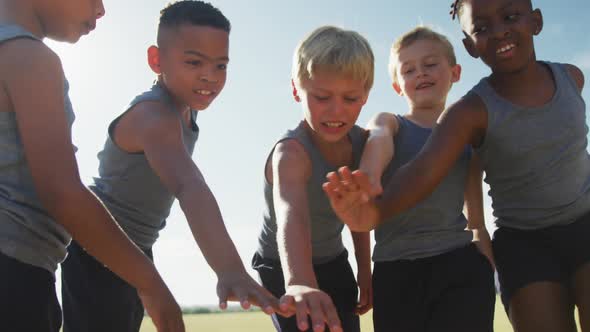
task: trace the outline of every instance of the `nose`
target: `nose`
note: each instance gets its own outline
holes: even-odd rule
[[[98,19],[102,18],[105,14],[105,9],[102,0],[98,0],[97,4],[96,13],[96,18]]]
[[[492,28],[492,36],[497,39],[502,39],[510,35],[510,31],[508,26],[502,22],[496,22],[496,23],[492,25],[491,30]]]

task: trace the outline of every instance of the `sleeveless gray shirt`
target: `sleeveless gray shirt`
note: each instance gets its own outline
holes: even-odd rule
[[[466,231],[467,221],[462,212],[464,200],[464,193],[469,162],[471,153],[470,148],[466,147],[465,151],[449,173],[431,194],[412,208],[387,220],[375,230],[375,246],[373,256],[374,262],[384,262],[405,259],[415,259],[435,256],[468,245],[473,239],[472,232]],[[401,116],[397,116],[399,126],[399,130],[394,138],[395,152],[394,158],[386,168],[381,182],[386,186],[389,178],[401,167],[413,159],[419,152],[432,133],[432,129],[421,127]]]
[[[553,98],[545,105],[535,108],[526,108],[515,105],[497,94],[485,77],[471,90],[483,100],[486,107],[488,116],[488,126],[484,142],[477,152],[480,153],[486,175],[485,180],[490,186],[489,194],[492,199],[496,225],[526,230],[539,229],[554,225],[563,225],[571,223],[586,212],[590,211],[590,162],[587,150],[587,140],[588,128],[586,123],[585,104],[575,82],[563,64],[545,63],[551,70],[556,87]]]
[[[341,235],[344,225],[335,214],[322,188],[327,173],[338,169],[328,163],[314,144],[305,127],[305,123],[301,122],[295,129],[287,132],[275,145],[285,140],[294,139],[304,147],[311,161],[312,167],[312,174],[307,185],[308,205],[309,209],[312,249],[312,258],[313,264],[320,264],[325,263],[335,258],[345,250]],[[272,184],[267,181],[265,176],[264,184],[265,208],[263,216],[264,221],[259,239],[258,253],[265,258],[279,260],[279,256],[276,237],[277,233],[276,215],[274,209]],[[366,139],[365,130],[355,125],[348,134],[352,145],[353,159],[353,169],[357,169]],[[271,150],[269,157],[273,155]]]
[[[15,112],[2,111],[0,115],[0,252],[21,262],[45,269],[54,274],[58,264],[66,258],[66,248],[71,239],[65,229],[52,218],[44,208],[36,192],[17,124]],[[0,25],[0,44],[5,41],[21,38],[39,39],[19,26],[11,25]],[[75,118],[68,94],[69,86],[64,77],[64,95],[65,113],[70,130]],[[32,91],[31,98],[36,97]]]
[[[94,183],[90,187],[103,201],[127,235],[142,249],[150,249],[158,237],[159,231],[164,227],[175,197],[167,189],[149,165],[147,158],[143,153],[129,153],[119,148],[113,140],[114,129],[119,119],[128,111],[138,103],[152,101],[159,101],[169,106],[169,111],[177,114],[183,129],[183,138],[187,152],[192,155],[199,133],[199,129],[195,122],[197,111],[191,111],[191,120],[188,125],[172,102],[171,97],[165,89],[156,83],[150,90],[141,94],[133,99],[125,112],[110,124],[107,139],[103,149],[98,155],[99,163],[99,176],[94,178]]]

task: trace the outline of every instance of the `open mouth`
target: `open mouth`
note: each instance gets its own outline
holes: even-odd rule
[[[514,44],[510,44],[503,46],[499,48],[496,50],[496,54],[502,55],[500,54],[506,54],[508,53],[516,47]]]
[[[333,122],[322,122],[322,126],[323,125],[329,128],[340,128],[346,125],[345,124],[344,122],[331,121]]]
[[[210,96],[214,94],[214,92],[209,90],[194,90],[195,93],[199,95],[206,96]]]
[[[419,90],[428,88],[434,86],[434,83],[432,82],[424,82],[422,83],[421,83],[416,86],[416,90]]]

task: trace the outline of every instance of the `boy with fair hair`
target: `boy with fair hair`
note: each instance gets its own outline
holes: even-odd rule
[[[148,64],[158,77],[151,89],[136,96],[126,110],[110,124],[104,149],[99,153],[99,174],[91,188],[105,203],[129,237],[149,256],[160,231],[165,225],[174,199],[178,199],[195,239],[208,263],[218,277],[217,291],[221,308],[225,310],[228,300],[239,300],[244,309],[255,303],[269,314],[278,308],[278,300],[258,284],[248,275],[224,225],[218,205],[203,176],[191,157],[200,130],[195,121],[198,112],[207,108],[222,90],[225,84],[228,58],[230,23],[218,9],[206,2],[186,0],[173,3],[162,9],[158,29],[158,45],[148,48]],[[143,316],[143,308],[135,290],[86,253],[78,243],[73,242],[69,249],[69,256],[63,265],[64,332],[128,332],[139,331]]]
[[[375,229],[374,270],[373,276],[374,302],[373,320],[375,332],[404,331],[422,332],[435,331],[463,331],[492,332],[495,298],[491,241],[484,225],[481,180],[481,172],[478,161],[466,147],[448,175],[432,194],[410,209],[387,220]],[[386,113],[379,114],[369,124],[370,133],[359,169],[366,173],[373,184],[372,193],[381,193],[381,178],[384,173],[383,183],[420,151],[445,107],[447,95],[453,83],[459,80],[461,67],[457,64],[452,46],[446,37],[422,25],[408,32],[396,40],[391,50],[389,67],[394,90],[406,99],[410,110],[403,116]],[[465,205],[466,217],[462,211]]]
[[[276,296],[283,296],[282,305],[295,305],[297,317],[285,318],[273,316],[277,331],[324,331],[326,322],[331,332],[343,331],[351,332],[360,330],[358,315],[370,309],[372,301],[369,233],[352,233],[359,274],[355,280],[341,236],[343,225],[332,210],[322,190],[322,184],[327,173],[343,166],[357,167],[366,138],[366,132],[355,124],[362,107],[366,102],[373,83],[374,57],[367,40],[356,32],[325,25],[315,30],[298,45],[293,60],[292,77],[293,97],[303,108],[303,120],[293,129],[286,132],[278,141],[270,153],[265,166],[265,180],[264,189],[266,206],[263,227],[259,237],[259,247],[253,259],[253,266],[259,273],[263,285]],[[360,301],[357,302],[358,291],[357,284],[360,289]]]

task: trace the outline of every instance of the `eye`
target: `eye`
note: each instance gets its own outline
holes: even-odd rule
[[[476,35],[481,33],[485,33],[487,31],[487,27],[485,26],[475,26],[473,29],[473,34],[477,34]]]
[[[227,70],[227,64],[221,64],[217,65],[217,68],[220,70]]]
[[[520,15],[519,13],[515,13],[507,15],[505,17],[506,22],[507,21],[517,21],[519,19]]]
[[[414,68],[408,68],[410,69],[406,69],[401,73],[406,74],[410,74],[414,72],[415,71]]]
[[[433,67],[437,66],[439,64],[437,63],[429,63],[425,64],[425,66],[430,68]]]
[[[329,100],[330,98],[329,96],[313,95],[313,96],[316,100],[321,102]]]
[[[188,60],[184,63],[191,65],[192,66],[199,66],[203,63],[199,60]]]
[[[344,100],[348,103],[355,103],[361,98],[357,97],[344,97]]]

